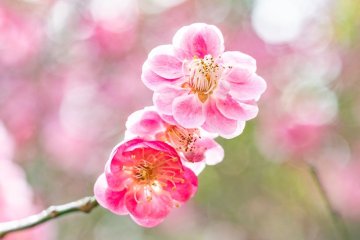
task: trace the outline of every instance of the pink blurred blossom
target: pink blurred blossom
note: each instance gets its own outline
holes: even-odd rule
[[[139,139],[136,139],[121,143],[114,148],[105,167],[105,173],[100,176],[97,180],[94,187],[95,196],[100,205],[119,215],[125,215],[129,214],[134,221],[140,225],[146,227],[153,227],[161,223],[174,207],[178,207],[193,197],[197,189],[198,184],[196,175],[192,171],[181,164],[180,158],[174,148],[164,142],[158,141],[147,141]]]
[[[91,174],[98,171],[102,164],[99,160],[107,156],[105,149],[109,149],[113,144],[114,141],[118,141],[118,137],[125,129],[124,125],[127,115],[131,113],[134,109],[148,103],[150,95],[146,93],[147,89],[141,84],[141,81],[133,81],[139,73],[130,70],[122,72],[122,70],[110,71],[106,74],[99,74],[101,67],[89,63],[66,69],[44,76],[43,87],[42,85],[44,102],[47,114],[42,127],[42,141],[49,158],[58,165],[69,171],[74,171]],[[127,81],[132,81],[135,83],[129,85]],[[138,101],[132,101],[135,97]]]
[[[119,56],[132,48],[137,38],[137,28],[139,15],[138,4],[136,0],[116,0],[112,1],[92,0],[89,5],[89,11],[84,15],[80,26],[85,35],[84,36],[88,41],[90,45],[89,51],[97,50],[101,54],[114,57]]]
[[[272,106],[265,107],[260,117],[260,125],[257,134],[260,148],[266,155],[270,155],[274,160],[297,159],[304,159],[319,150],[324,143],[328,134],[331,129],[337,114],[337,100],[335,94],[325,86],[317,83],[303,81],[299,83],[297,82],[286,85],[281,92],[274,92],[272,96],[268,96],[267,103]]]
[[[333,205],[343,215],[351,219],[356,220],[360,220],[360,160],[353,160],[349,162],[345,163],[336,162],[326,159],[326,165],[320,166],[322,180]]]
[[[41,207],[36,205],[33,202],[33,194],[31,188],[26,182],[25,176],[22,170],[8,159],[0,158],[0,165],[1,172],[0,177],[0,222],[16,220],[26,217],[39,212]],[[8,240],[21,240],[25,239],[32,240],[45,240],[54,239],[53,226],[48,224],[31,229],[9,234],[6,238]]]
[[[5,67],[12,67],[25,62],[29,62],[37,51],[39,50],[41,33],[39,25],[35,22],[33,18],[27,17],[23,15],[17,14],[16,12],[5,6],[0,6],[0,66]]]
[[[36,87],[33,83],[31,78],[27,79],[21,78],[3,77],[0,82],[0,115],[3,122],[17,143],[21,145],[31,140],[34,136],[37,130],[37,124],[39,120],[40,112],[41,111],[38,99],[38,94]]]
[[[0,122],[0,141],[1,145],[0,152],[0,158],[11,159],[12,159],[14,155],[15,145],[14,141],[5,127],[1,121]]]
[[[257,101],[266,88],[266,82],[255,73],[256,69],[256,60],[245,54],[235,51],[224,52],[224,40],[220,31],[216,26],[199,23],[180,28],[174,36],[172,45],[161,45],[152,50],[143,66],[142,79],[146,86],[154,91],[153,102],[161,114],[172,116],[180,126],[187,128],[195,128],[200,126],[208,132],[217,133],[226,138],[232,138],[238,136],[244,129],[245,121],[254,118],[258,112]]]

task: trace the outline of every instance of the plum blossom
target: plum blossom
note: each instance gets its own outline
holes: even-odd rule
[[[147,87],[154,91],[153,100],[155,106],[161,114],[173,117],[178,124],[185,128],[196,128],[201,127],[208,132],[217,133],[224,138],[232,138],[238,136],[243,131],[246,121],[255,117],[258,112],[257,102],[266,88],[266,82],[256,74],[256,61],[250,56],[238,51],[230,51],[224,52],[224,42],[222,34],[215,26],[202,23],[196,23],[180,28],[173,37],[172,44],[155,47],[149,54],[143,66],[142,80]]]
[[[172,208],[177,207],[189,200],[196,192],[198,183],[196,175],[189,169],[183,166],[179,156],[174,148],[164,142],[158,141],[148,141],[140,139],[135,139],[118,144],[114,149],[105,167],[105,172],[97,180],[94,187],[95,196],[100,205],[114,213],[120,215],[125,215],[129,214],[134,221],[140,225],[146,227],[153,227],[161,223],[171,210]]]
[[[163,120],[159,114],[153,106],[151,106],[135,112],[130,115],[126,123],[125,139],[129,139],[137,137],[149,140],[157,140],[166,142],[177,150],[184,164],[197,173],[201,172],[205,166],[205,164],[214,165],[222,161],[224,156],[224,149],[212,138],[215,136],[210,136],[200,129],[194,128],[187,129],[177,125],[173,119],[169,118],[165,119],[168,121]]]

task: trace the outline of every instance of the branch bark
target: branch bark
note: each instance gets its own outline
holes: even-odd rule
[[[85,197],[79,200],[61,205],[55,206],[51,206],[45,210],[44,210],[38,214],[34,215],[18,220],[8,222],[0,223],[0,240],[6,235],[12,232],[15,232],[33,227],[48,221],[73,212],[77,212],[90,213],[94,208],[98,206],[98,204],[94,196],[89,197]]]

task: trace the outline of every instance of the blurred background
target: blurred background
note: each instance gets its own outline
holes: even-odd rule
[[[157,228],[145,229],[138,226],[127,217],[116,216],[99,207],[89,215],[73,214],[22,233],[10,235],[4,239],[51,240],[79,239],[98,240],[140,239],[149,240],[168,239],[223,240],[325,240],[340,239],[323,201],[309,172],[309,163],[316,166],[333,206],[344,218],[353,239],[360,239],[360,97],[360,64],[360,1],[355,0],[65,0],[0,0],[0,221],[17,219],[39,211],[52,204],[60,204],[91,195],[94,182],[101,172],[113,146],[122,139],[125,120],[130,113],[151,104],[152,93],[140,82],[141,67],[151,49],[157,45],[170,43],[176,29],[194,22],[204,22],[218,26],[224,34],[226,50],[239,50],[257,58],[258,73],[267,80],[268,90],[259,102],[260,114],[256,119],[249,122],[243,134],[232,140],[218,139],[225,149],[225,159],[220,165],[207,167],[199,177],[198,195],[186,205],[175,211]]]

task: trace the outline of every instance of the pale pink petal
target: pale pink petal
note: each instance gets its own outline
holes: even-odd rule
[[[227,96],[231,89],[230,83],[228,81],[221,79],[220,80],[216,88],[213,93],[213,96],[216,98],[223,98]]]
[[[181,203],[183,203],[187,201],[194,196],[197,190],[198,185],[198,181],[197,177],[192,170],[188,169],[189,168],[184,167],[184,171],[181,177],[184,181],[182,182],[178,182],[172,183],[168,182],[167,186],[163,189],[169,192],[171,196],[171,198]]]
[[[240,101],[249,100],[255,100],[257,101],[264,92],[266,89],[266,83],[263,78],[262,78],[255,74],[253,74],[253,76],[248,80],[250,81],[236,83],[232,82],[229,82],[230,84],[231,89],[230,94],[231,95],[236,99]]]
[[[201,128],[199,129],[200,131],[200,136],[204,137],[205,138],[211,138],[213,139],[218,137],[220,135],[217,133],[212,133],[205,130]]]
[[[176,51],[178,55],[182,58],[192,59],[194,56],[201,58],[209,54],[215,57],[219,56],[224,50],[224,41],[223,36],[219,29],[213,25],[209,25],[202,23],[196,23],[191,25],[183,27],[177,31],[173,38],[173,44]]]
[[[206,108],[206,120],[202,127],[205,130],[211,132],[219,133],[220,136],[227,135],[231,134],[236,131],[237,125],[237,121],[232,119],[227,118],[223,115],[221,113],[216,106],[215,102],[214,100],[210,100],[207,105]]]
[[[236,130],[233,132],[229,134],[223,134],[220,136],[226,139],[231,139],[240,135],[243,131],[245,127],[245,121],[238,121],[237,124]]]
[[[141,79],[145,86],[154,91],[160,88],[171,85],[176,83],[179,79],[167,79],[160,76],[153,71],[150,67],[147,60],[143,65]]]
[[[242,102],[239,102],[234,99],[229,95],[227,95],[225,99],[220,98],[216,99],[216,105],[218,109],[225,117],[236,120],[240,120],[245,121],[254,118],[258,113],[258,108],[255,102],[254,101],[246,103]]]
[[[242,107],[243,111],[244,114],[242,119],[239,120],[249,120],[254,118],[258,115],[259,109],[256,102],[254,101],[248,101],[246,102],[239,102],[240,106]]]
[[[182,61],[179,60],[175,55],[174,50],[172,45],[162,45],[155,47],[149,54],[147,62],[147,63],[152,71],[161,77],[168,79],[175,79],[179,78],[183,76],[182,67]]]
[[[173,206],[171,198],[166,194],[152,192],[151,194],[147,188],[143,187],[136,190],[128,191],[125,197],[125,205],[131,216],[136,222],[142,226],[147,227],[153,227],[158,224],[162,222],[169,213]]]
[[[235,66],[228,70],[226,74],[226,80],[230,82],[238,83],[242,83],[247,82],[249,81],[253,74],[253,72],[246,68]]]
[[[98,203],[103,207],[110,210],[111,211],[116,214],[123,215],[129,214],[125,206],[125,202],[124,202],[126,190],[122,191],[116,191],[110,190],[107,183],[106,178],[104,174],[103,174],[101,175],[100,175],[96,182],[94,186],[94,191],[95,197]]]
[[[131,132],[132,133],[138,137],[149,140],[155,140],[153,139],[155,135],[155,134],[164,129],[164,123],[160,116],[156,111],[154,107],[145,107],[144,109],[133,112],[128,118],[126,122],[126,124],[127,132]]]
[[[242,68],[247,69],[251,72],[254,73],[256,70],[256,60],[252,57],[248,55],[238,51],[225,51],[221,56],[224,63],[229,66],[234,66],[232,67],[238,66]]]
[[[174,101],[176,97],[180,96],[185,93],[184,89],[180,88],[172,87],[166,87],[154,93],[153,98],[153,102],[159,113],[164,114],[171,115],[172,113],[173,105],[173,101]]]
[[[208,138],[206,140],[205,138],[202,144],[206,147],[205,156],[205,160],[206,164],[211,165],[215,165],[219,163],[223,160],[224,156],[224,150],[221,145],[216,142],[215,140]]]
[[[173,105],[173,116],[176,121],[183,127],[188,128],[196,128],[200,126],[204,123],[205,119],[205,115],[203,109],[203,105],[195,94],[187,94],[189,95],[184,95],[175,99]]]
[[[187,167],[188,168],[193,171],[196,175],[198,175],[205,169],[206,165],[206,163],[202,161],[203,162],[189,162],[185,160],[183,160],[183,166]]]
[[[173,125],[177,125],[177,123],[175,119],[174,120],[173,116],[164,114],[160,114],[161,118],[167,123]]]

